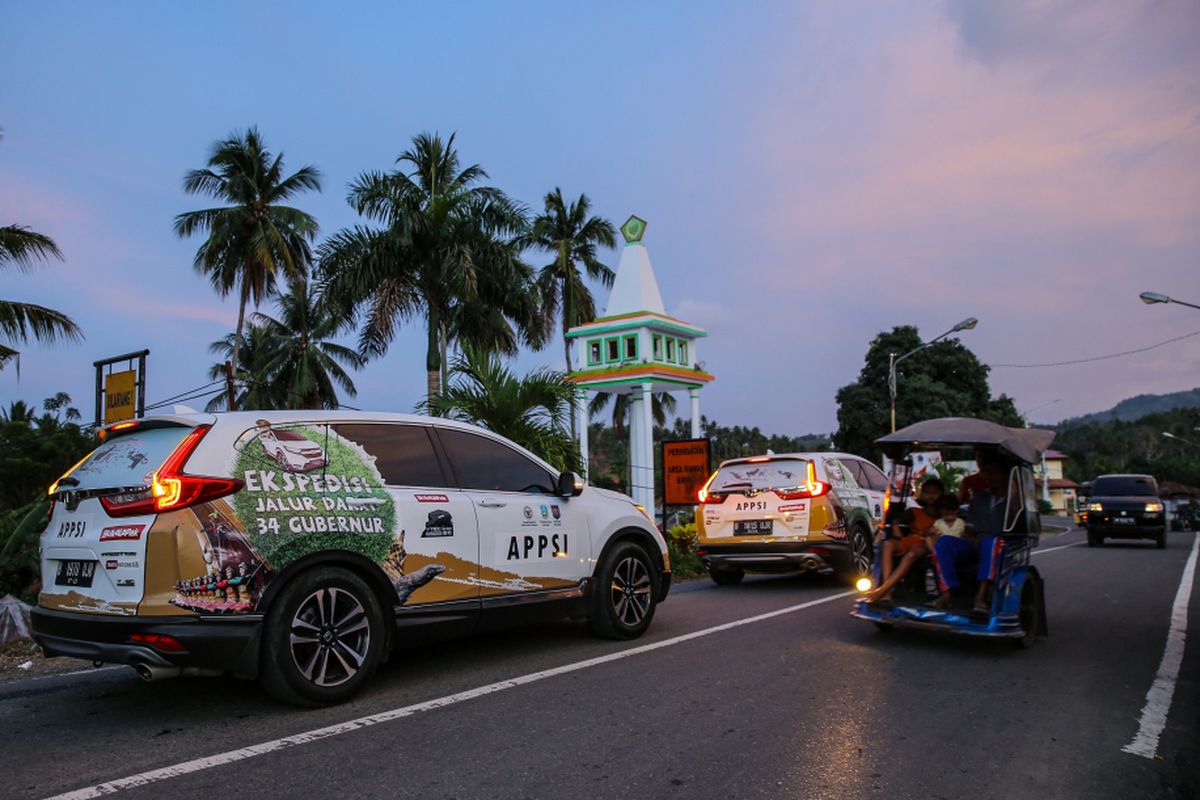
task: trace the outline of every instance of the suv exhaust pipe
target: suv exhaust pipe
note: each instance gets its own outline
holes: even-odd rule
[[[177,677],[181,674],[183,668],[177,667],[152,665],[144,663],[138,663],[133,666],[139,677],[143,680],[148,682],[162,680]]]

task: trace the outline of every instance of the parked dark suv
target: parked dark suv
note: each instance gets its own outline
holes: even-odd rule
[[[1093,481],[1087,519],[1088,545],[1092,547],[1102,545],[1105,538],[1138,539],[1153,539],[1159,549],[1165,549],[1167,526],[1163,503],[1159,500],[1156,479],[1147,475],[1103,475]]]

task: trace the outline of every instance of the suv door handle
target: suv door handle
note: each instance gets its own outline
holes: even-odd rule
[[[502,501],[489,499],[483,499],[476,502],[480,507],[491,508],[504,508],[508,503]]]

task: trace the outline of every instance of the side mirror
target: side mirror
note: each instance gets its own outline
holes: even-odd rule
[[[564,498],[568,498],[582,494],[585,485],[582,477],[572,472],[568,471],[560,474],[557,484],[557,491],[558,495]]]

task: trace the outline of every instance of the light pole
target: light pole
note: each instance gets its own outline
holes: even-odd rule
[[[1195,447],[1200,447],[1200,443],[1195,442],[1191,440],[1174,434],[1169,432],[1163,431],[1161,436],[1171,439],[1182,442]]]
[[[1197,309],[1200,309],[1200,305],[1195,304],[1175,299],[1163,294],[1152,292],[1142,292],[1139,296],[1142,301],[1147,304],[1168,303],[1173,303]]]
[[[978,322],[976,318],[972,317],[964,320],[956,325],[951,329],[914,349],[897,357],[895,353],[889,353],[889,369],[888,384],[891,402],[891,432],[895,433],[896,427],[895,405],[897,392],[896,387],[896,366],[902,361],[938,341],[954,333],[975,328]]]

